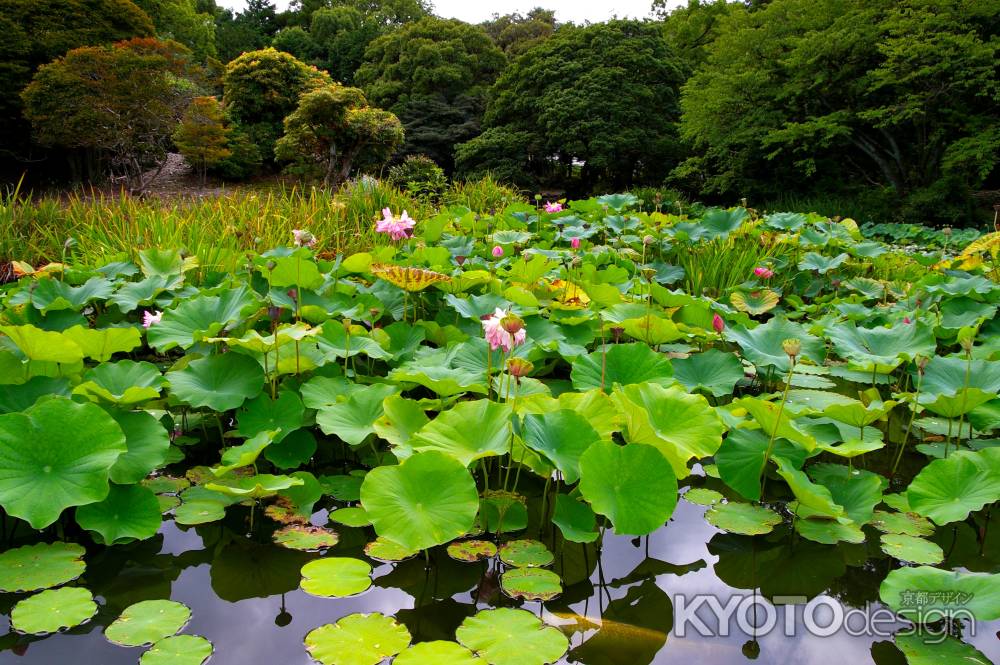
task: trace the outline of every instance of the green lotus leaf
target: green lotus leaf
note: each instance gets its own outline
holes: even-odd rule
[[[65,587],[58,589],[50,589],[24,599],[18,602],[11,611],[10,620],[12,628],[22,633],[41,635],[53,633],[80,625],[91,619],[97,612],[98,608],[90,591],[79,587]]]
[[[794,523],[795,531],[805,539],[827,545],[834,545],[842,541],[854,544],[859,544],[865,542],[865,536],[862,530],[852,521],[846,518],[829,519],[822,516],[814,517],[811,510],[799,507],[794,502],[789,505],[794,507],[800,512]]]
[[[265,431],[276,431],[274,442],[280,442],[289,434],[303,426],[305,408],[298,394],[288,391],[281,391],[276,399],[272,400],[269,395],[263,393],[245,403],[237,417],[239,435],[249,439]]]
[[[303,566],[301,571],[302,577],[301,588],[310,594],[323,597],[345,597],[358,594],[368,589],[372,582],[371,577],[372,569],[369,564],[358,559],[339,557],[331,557],[311,561]]]
[[[479,507],[479,497],[475,482],[463,463],[441,452],[429,451],[416,454],[394,466],[384,466],[374,469],[367,474],[361,488],[361,502],[378,534],[410,550],[417,551],[449,542],[471,530]]]
[[[412,640],[409,631],[393,619],[378,613],[370,614],[352,614],[341,618],[334,624],[327,624],[313,630],[305,636],[305,646],[311,657],[323,665],[376,665],[406,649]]]
[[[421,642],[410,647],[393,660],[393,665],[482,665],[483,660],[476,658],[471,651],[453,642],[441,641],[431,641],[429,642]]]
[[[996,397],[996,393],[989,393],[977,388],[962,389],[955,395],[921,395],[920,402],[928,411],[948,419],[956,419],[991,401]]]
[[[944,561],[944,553],[940,546],[930,541],[914,536],[898,534],[884,534],[881,538],[881,548],[883,552],[901,561],[915,564],[936,565]]]
[[[35,282],[31,291],[31,304],[43,313],[62,310],[72,310],[79,311],[87,304],[95,300],[105,300],[111,296],[115,288],[111,281],[103,277],[92,277],[80,286],[73,286],[63,281],[54,279],[40,279]]]
[[[257,298],[248,284],[240,287],[223,290],[220,295],[203,295],[183,300],[173,309],[166,310],[159,322],[149,328],[147,332],[148,343],[162,353],[177,346],[186,349],[207,338],[215,337],[220,331],[231,327],[244,318],[242,313],[257,305]]]
[[[774,290],[764,288],[747,292],[735,291],[730,297],[730,301],[735,308],[752,316],[758,316],[774,309],[780,302],[780,295]]]
[[[909,485],[906,493],[909,504],[913,512],[931,519],[934,523],[941,525],[963,520],[971,513],[1000,499],[1000,449],[987,449],[977,453],[955,452],[943,459],[934,460],[924,467]]]
[[[447,454],[467,466],[483,457],[505,455],[510,448],[511,406],[484,399],[460,402],[450,409],[441,413],[411,437],[410,445],[415,452],[437,451]],[[470,423],[475,423],[475,427],[470,427]]]
[[[225,517],[225,508],[239,501],[239,497],[234,497],[199,486],[195,486],[183,491],[180,496],[182,502],[180,506],[176,508],[174,515],[174,521],[183,525],[195,525],[208,523],[220,520]]]
[[[693,504],[710,507],[723,501],[724,495],[712,489],[700,487],[694,487],[689,489],[681,495],[683,499]]]
[[[767,450],[770,441],[769,436],[758,430],[735,429],[730,431],[715,455],[715,459],[721,479],[731,488],[747,499],[753,501],[760,501],[761,489],[761,474],[764,469]],[[783,457],[791,461],[794,466],[799,467],[804,463],[806,456],[805,451],[786,440],[778,438],[774,443],[772,451],[772,458]]]
[[[267,354],[274,354],[276,358],[282,348],[318,335],[321,330],[310,327],[307,323],[300,322],[293,324],[281,324],[271,335],[262,335],[255,330],[250,330],[240,337],[216,337],[204,338],[204,342],[216,344],[224,344],[228,346],[243,349],[262,358]],[[269,361],[273,364],[273,358]]]
[[[918,355],[933,357],[936,347],[936,341],[931,327],[919,321],[910,324],[900,323],[891,327],[863,328],[851,323],[828,326],[825,331],[838,355],[860,368],[869,370],[873,368],[881,372],[890,371],[905,361],[911,360]]]
[[[777,230],[786,231],[796,231],[808,222],[808,218],[805,214],[788,212],[770,213],[764,217],[764,224],[769,227]]]
[[[344,507],[329,513],[329,521],[351,527],[362,527],[371,525],[371,521],[364,509],[360,507]]]
[[[923,537],[932,535],[935,529],[932,523],[925,518],[910,512],[897,512],[893,513],[882,511],[875,511],[871,523],[875,528],[884,533],[905,535],[917,537]]]
[[[925,368],[921,386],[921,403],[932,402],[937,396],[958,396],[966,386],[971,389],[978,389],[985,393],[994,394],[1000,392],[1000,361],[976,360],[969,361],[964,358],[935,356],[928,354],[931,358]]]
[[[179,497],[171,495],[155,495],[158,502],[161,514],[166,514],[180,506],[181,502]]]
[[[148,413],[138,412],[112,411],[112,416],[125,434],[127,451],[124,455],[120,456],[110,470],[109,475],[111,481],[122,485],[138,482],[165,464],[170,446],[169,434],[160,421]]]
[[[650,345],[658,345],[676,341],[685,338],[686,334],[671,320],[658,315],[651,315],[627,319],[618,324],[630,338],[642,341]]]
[[[323,407],[317,412],[316,421],[324,433],[337,436],[353,447],[360,446],[375,430],[373,425],[384,413],[382,400],[398,391],[397,387],[387,384],[374,384],[355,391],[345,401]]]
[[[154,364],[146,362],[136,362],[129,360],[121,360],[113,363],[103,363],[87,371],[83,378],[83,382],[74,389],[74,393],[84,395],[95,401],[104,401],[121,406],[129,406],[159,397],[160,391],[166,380]]]
[[[516,599],[546,601],[551,600],[563,592],[560,576],[552,571],[534,568],[516,568],[504,572],[500,580],[502,590],[509,596]]]
[[[181,285],[183,278],[177,275],[169,277],[152,276],[137,282],[130,282],[123,284],[108,298],[108,302],[117,306],[121,312],[127,314],[137,309],[140,305],[151,306],[155,301],[165,290],[174,288]]]
[[[555,662],[561,658],[569,646],[567,638],[557,629],[546,625],[531,613],[520,609],[500,608],[481,611],[463,621],[456,632],[458,642],[475,652],[490,665],[544,665]]]
[[[940,665],[944,663],[960,663],[964,665],[992,665],[992,661],[971,645],[953,637],[925,636],[919,633],[914,633],[905,635],[896,635],[894,639],[896,645],[904,655],[908,665]]]
[[[464,369],[422,364],[418,359],[399,366],[389,372],[388,378],[397,383],[411,383],[423,386],[443,397],[447,397],[467,392],[482,394],[487,394],[485,378],[485,371],[481,373]]]
[[[525,445],[545,456],[563,475],[566,482],[572,484],[579,480],[579,459],[589,446],[602,439],[583,415],[567,408],[547,413],[525,415],[523,423],[523,440]]]
[[[169,382],[171,393],[181,402],[196,408],[206,407],[215,411],[222,412],[238,408],[247,400],[258,395],[263,387],[265,379],[263,370],[257,362],[251,358],[235,353],[229,353],[221,355],[214,355],[191,361],[184,369],[167,372],[166,377]]]
[[[310,430],[300,429],[292,432],[276,443],[273,443],[265,448],[263,453],[266,459],[280,469],[293,469],[309,462],[317,450],[318,445],[315,437]]]
[[[238,468],[254,465],[259,457],[272,442],[278,433],[274,431],[262,431],[252,438],[239,445],[226,448],[222,453],[220,465],[211,469],[215,477],[221,477]]]
[[[112,485],[106,498],[99,502],[81,506],[76,511],[76,521],[83,528],[96,534],[95,540],[104,544],[109,545],[151,538],[157,533],[162,521],[160,505],[155,495],[149,490],[139,485]]]
[[[816,438],[796,421],[792,420],[786,412],[781,409],[779,404],[755,397],[746,397],[734,401],[732,405],[745,409],[766,435],[785,439],[799,446],[808,453],[812,453],[819,444]]]
[[[554,560],[554,556],[542,542],[533,540],[514,540],[506,543],[500,547],[499,552],[500,560],[505,564],[516,567],[538,567],[550,565]]]
[[[807,359],[821,365],[825,358],[825,346],[822,340],[807,332],[805,327],[781,317],[774,317],[766,323],[749,330],[738,324],[727,329],[724,334],[726,339],[739,345],[745,358],[760,368],[772,367],[778,372],[787,373],[789,366],[789,359],[783,348],[783,341],[790,339],[797,339],[801,342],[800,359]]]
[[[186,272],[198,266],[197,257],[191,256],[185,257],[178,249],[165,249],[149,248],[139,251],[139,259],[143,274],[149,277],[167,277],[182,276]]]
[[[339,540],[338,534],[331,530],[320,527],[300,525],[289,525],[275,531],[272,535],[272,540],[278,545],[292,549],[303,551],[317,551],[330,548],[336,545]]]
[[[399,460],[413,454],[409,444],[412,436],[430,421],[426,414],[423,406],[417,401],[404,398],[398,395],[390,395],[383,400],[384,415],[373,423],[373,427],[377,435],[391,444],[394,448],[394,453]]]
[[[836,519],[845,516],[844,508],[835,502],[830,490],[822,485],[813,483],[805,473],[794,466],[792,462],[780,457],[774,458],[778,466],[778,474],[786,481],[800,505],[809,510],[812,515],[832,519]]]
[[[671,385],[673,373],[670,361],[662,354],[657,353],[644,343],[609,345],[605,347],[605,352],[595,351],[586,356],[579,357],[573,364],[571,378],[575,391],[587,391],[593,389],[602,389],[609,394],[615,384],[626,385],[651,382],[666,386]]]
[[[370,558],[381,562],[392,563],[400,562],[414,557],[418,551],[409,549],[399,544],[380,536],[373,541],[368,543],[364,548],[365,555]]]
[[[148,646],[177,633],[187,624],[191,616],[191,610],[183,604],[168,600],[149,600],[139,602],[128,607],[122,613],[105,631],[105,637],[112,643],[128,647]]]
[[[808,468],[808,475],[815,482],[827,488],[836,504],[844,508],[845,515],[859,526],[866,524],[872,520],[874,507],[882,502],[882,490],[884,479],[875,473],[857,469],[851,469],[840,464],[822,463],[813,465]]]
[[[85,357],[101,362],[108,361],[116,353],[129,352],[141,345],[142,341],[140,331],[135,327],[95,329],[86,328],[81,325],[76,325],[62,332],[63,336],[77,344],[82,351]]]
[[[212,643],[204,637],[189,635],[176,635],[159,640],[140,658],[139,665],[203,665],[211,656],[214,649]]]
[[[86,568],[83,559],[85,552],[83,547],[74,543],[55,542],[55,543],[38,543],[8,550],[0,554],[0,593],[16,593],[39,590],[58,586],[74,580],[81,576]]]
[[[499,533],[520,531],[528,527],[528,517],[525,497],[510,491],[498,490],[488,490],[483,492],[478,521],[478,525],[487,531],[499,534]],[[515,453],[519,459],[521,454]]]
[[[29,409],[41,398],[56,395],[66,397],[70,396],[69,380],[63,377],[54,377],[36,376],[21,384],[11,385],[0,385],[0,414],[17,412]]]
[[[652,382],[616,388],[612,398],[625,419],[625,438],[628,442],[646,444],[656,447],[670,463],[678,479],[689,475],[688,462],[713,455],[721,444],[725,425],[703,396],[690,394],[678,387],[665,388]]]
[[[976,573],[944,570],[928,566],[893,569],[881,584],[879,591],[881,601],[898,614],[912,620],[917,620],[922,616],[928,616],[929,610],[958,612],[962,609],[981,621],[990,621],[1000,618],[1000,574]]]
[[[710,240],[728,237],[730,233],[736,231],[749,217],[748,211],[742,207],[737,207],[729,210],[718,208],[713,208],[705,212],[699,220],[699,224],[704,238]]]
[[[281,491],[304,484],[303,479],[290,476],[286,476],[266,474],[258,474],[253,476],[234,478],[223,478],[205,485],[205,489],[242,499],[259,499],[273,496]]]
[[[744,376],[743,366],[735,354],[724,352],[717,349],[711,349],[704,352],[693,354],[686,358],[679,358],[672,361],[675,379],[691,391],[704,391],[716,397],[720,397],[732,395],[734,387]]]
[[[572,498],[564,494],[557,494],[555,504],[555,511],[551,521],[560,529],[563,536],[568,542],[587,543],[593,542],[598,538],[599,534],[596,528],[596,517],[589,504]]]
[[[595,512],[609,518],[617,534],[644,535],[661,527],[672,514],[677,502],[677,481],[667,460],[656,447],[634,443],[622,446],[607,442],[598,442],[590,447],[581,458],[581,478],[578,488]]]
[[[798,263],[798,268],[805,271],[814,270],[821,274],[825,274],[839,267],[851,257],[846,253],[842,253],[834,257],[827,257],[821,254],[814,252],[809,252],[803,256],[802,260]]]
[[[0,326],[0,334],[6,335],[30,362],[48,362],[60,364],[72,364],[79,363],[84,357],[83,351],[75,342],[58,332],[46,331],[29,324],[16,326]]]
[[[760,506],[737,502],[730,502],[714,505],[705,514],[705,519],[714,526],[727,532],[745,535],[760,535],[770,533],[774,527],[782,522],[782,517],[770,509]]]
[[[77,404],[65,398],[56,397],[39,403],[24,412],[0,415],[0,503],[9,514],[28,521],[33,528],[41,529],[54,522],[65,508],[101,501],[109,494],[109,471],[121,455],[127,451],[125,436],[118,424],[102,409],[92,404]]]
[[[320,476],[319,480],[323,489],[325,494],[329,494],[339,501],[346,502],[355,502],[360,500],[360,489],[364,479],[364,474],[356,475],[353,471],[351,475]]]
[[[474,562],[495,557],[498,551],[497,546],[488,541],[478,540],[464,540],[451,543],[447,548],[447,552],[450,557],[459,561],[470,562]]]
[[[358,384],[342,376],[329,377],[325,376],[316,376],[304,383],[300,390],[303,402],[307,408],[318,409],[343,402],[352,394],[357,391],[365,388],[363,384]]]

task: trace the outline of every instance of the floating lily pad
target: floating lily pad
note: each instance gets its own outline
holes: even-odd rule
[[[804,538],[823,544],[833,545],[841,541],[856,544],[865,542],[865,535],[857,525],[848,518],[829,518],[825,517],[813,518],[803,518],[800,514],[800,518],[795,520],[794,525],[795,530]],[[808,511],[804,508],[799,508],[800,513]]]
[[[157,494],[156,498],[158,502],[161,514],[165,514],[177,508],[181,503],[180,498],[173,495],[163,495]]]
[[[443,641],[420,642],[410,647],[393,660],[393,665],[483,665],[483,661],[475,656],[471,651],[453,642]]]
[[[374,560],[391,563],[403,561],[416,555],[416,551],[407,549],[399,544],[380,536],[373,541],[368,543],[364,549],[366,555]]]
[[[447,549],[447,553],[455,560],[469,562],[474,562],[495,557],[498,551],[496,545],[489,541],[477,540],[464,540],[451,543]]]
[[[918,537],[929,536],[933,534],[935,530],[934,525],[928,520],[914,513],[900,512],[875,511],[871,523],[875,528],[884,533],[898,534]]]
[[[303,565],[301,572],[302,578],[301,587],[309,594],[324,597],[344,597],[358,594],[368,589],[372,583],[371,577],[372,569],[369,564],[358,559],[338,557],[318,559]]]
[[[74,543],[55,542],[50,544],[40,543],[19,547],[0,554],[0,593],[15,593],[45,589],[61,585],[76,579],[84,573],[85,564],[82,558],[86,552],[83,547]]]
[[[341,618],[334,624],[327,624],[315,629],[306,635],[305,640],[306,649],[313,658],[323,665],[376,665],[386,659],[399,653],[410,644],[411,638],[409,631],[393,619],[378,613],[371,614],[352,614]]]
[[[156,534],[162,522],[162,511],[157,497],[149,490],[139,485],[112,485],[106,498],[102,501],[76,508],[76,522],[85,529],[92,532],[98,542],[109,545],[150,538]]]
[[[362,527],[371,525],[371,521],[363,507],[345,507],[329,513],[329,521],[351,527]]]
[[[456,632],[457,641],[477,653],[491,665],[545,665],[559,660],[569,647],[568,639],[557,629],[546,625],[532,613],[519,609],[501,608],[482,611],[464,620]]]
[[[185,478],[179,478],[168,476],[159,476],[151,478],[146,478],[140,484],[156,494],[173,494],[178,493],[191,486],[191,482]]]
[[[554,556],[544,544],[538,541],[525,539],[510,541],[500,547],[499,552],[500,561],[508,565],[518,567],[538,567],[550,565],[554,560]]]
[[[214,649],[212,643],[204,637],[189,635],[177,635],[160,640],[149,650],[142,655],[138,665],[202,665],[212,654]]]
[[[335,546],[339,540],[338,534],[331,530],[320,527],[300,525],[289,525],[274,532],[271,537],[275,543],[281,546],[302,551],[317,551]]]
[[[599,536],[596,526],[596,515],[588,503],[577,500],[565,494],[558,494],[555,503],[555,510],[552,520],[560,530],[567,541],[581,543],[594,542]]]
[[[353,475],[335,475],[333,476],[322,476],[318,479],[323,489],[325,494],[329,494],[339,501],[350,502],[355,502],[360,500],[360,490],[364,477]]]
[[[178,602],[167,600],[146,600],[130,606],[105,630],[105,637],[111,642],[122,646],[133,647],[152,645],[164,638],[174,635],[182,629],[190,619],[192,613],[188,607]]]
[[[517,568],[506,571],[501,577],[501,586],[504,592],[515,599],[550,601],[562,592],[561,578],[553,571],[535,568]]]
[[[940,665],[944,664],[981,665],[992,665],[992,661],[985,656],[974,647],[953,637],[946,637],[942,640],[940,635],[922,635],[918,632],[905,635],[896,635],[895,644],[905,656],[908,665]]]
[[[51,589],[26,598],[17,603],[12,610],[10,617],[12,627],[19,632],[40,635],[53,633],[82,624],[91,619],[97,612],[97,606],[90,591],[79,587],[65,587],[58,589]]]
[[[696,505],[709,506],[720,503],[724,497],[720,492],[706,488],[696,488],[689,489],[681,496],[687,501]]]
[[[902,561],[918,564],[933,565],[941,563],[944,559],[944,552],[937,544],[919,537],[897,534],[884,534],[881,538],[881,550],[891,556]]]
[[[705,519],[714,526],[728,532],[746,535],[760,535],[770,533],[776,525],[781,523],[782,519],[780,515],[765,507],[739,502],[730,502],[714,506],[705,513]]]
[[[891,571],[882,583],[879,590],[880,598],[891,609],[906,618],[928,616],[928,610],[945,611],[965,610],[981,621],[990,621],[1000,618],[1000,574],[976,573],[956,571],[952,572],[928,566],[902,568]]]
[[[253,476],[233,478],[229,477],[205,485],[206,489],[224,494],[239,499],[259,499],[273,496],[280,491],[305,484],[303,479],[289,476],[266,474],[258,474]]]

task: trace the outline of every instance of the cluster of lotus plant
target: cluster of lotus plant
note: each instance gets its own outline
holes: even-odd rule
[[[550,569],[554,546],[601,542],[607,531],[642,537],[668,525],[679,498],[704,506],[708,523],[733,535],[764,536],[780,525],[819,545],[869,542],[897,561],[879,589],[883,603],[904,617],[921,615],[961,593],[971,617],[1000,619],[1000,574],[951,569],[934,532],[969,525],[985,548],[991,507],[1000,497],[1000,336],[995,316],[1000,299],[987,244],[983,261],[947,260],[940,253],[917,257],[927,267],[918,282],[874,279],[871,264],[891,248],[862,238],[854,222],[803,214],[711,209],[698,219],[634,211],[635,197],[616,195],[539,207],[519,203],[488,215],[454,207],[423,221],[387,210],[376,225],[386,244],[348,256],[315,254],[309,229],[297,230],[289,245],[247,255],[243,270],[216,275],[178,249],[147,249],[126,260],[95,267],[17,264],[23,277],[0,293],[0,505],[14,532],[39,541],[0,553],[0,592],[27,593],[10,614],[14,630],[41,635],[85,623],[97,610],[92,594],[75,582],[84,572],[83,548],[56,535],[109,547],[154,536],[166,518],[184,526],[206,524],[244,510],[250,533],[289,548],[320,553],[300,569],[304,591],[321,597],[361,594],[373,583],[370,560],[396,562],[440,548],[459,561],[497,560],[503,592],[516,602],[548,601],[563,592],[561,577]],[[382,614],[354,614],[308,632],[304,646],[319,663],[476,663],[538,665],[557,661],[569,646],[564,634],[520,608],[485,609],[462,623],[453,640],[412,644],[408,629]],[[203,637],[178,635],[190,613],[179,603],[133,606],[105,632],[112,643],[153,645],[141,663],[202,663],[213,650]],[[702,278],[679,265],[709,247],[767,250],[737,283],[709,285],[695,294],[674,287]],[[336,555],[340,526],[370,529],[364,559]],[[905,643],[923,659],[942,653],[981,658],[971,645],[951,637],[938,644]],[[320,505],[330,510],[328,525],[310,523]],[[919,608],[910,603],[911,590],[927,591]]]

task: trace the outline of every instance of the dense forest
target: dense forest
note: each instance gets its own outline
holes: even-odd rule
[[[0,0],[0,86],[0,141],[4,181],[40,188],[110,183],[141,193],[171,152],[180,152],[202,177],[234,181],[286,172],[332,188],[358,173],[394,173],[404,184],[479,177],[487,173],[521,188],[565,196],[652,186],[677,199],[770,202],[789,197],[856,202],[877,218],[953,224],[992,222],[1000,186],[1000,0],[782,0],[738,2],[692,0],[680,9],[653,2],[653,19],[564,25],[547,9],[494,17],[480,26],[438,17],[427,0],[298,0],[285,12],[268,0],[250,0],[243,11],[224,10],[213,0]]]

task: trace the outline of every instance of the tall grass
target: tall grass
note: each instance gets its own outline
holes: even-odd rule
[[[519,191],[498,181],[489,173],[476,180],[454,182],[445,193],[443,197],[443,202],[446,206],[457,205],[464,206],[475,212],[486,213],[499,212],[512,203],[525,200]]]
[[[789,258],[797,249],[787,244],[773,241],[768,234],[753,234],[749,225],[745,225],[742,229],[731,234],[727,238],[699,242],[693,245],[678,245],[673,250],[673,262],[685,269],[684,285],[686,293],[707,295],[717,298],[751,278],[755,267],[765,265],[776,259]]]

